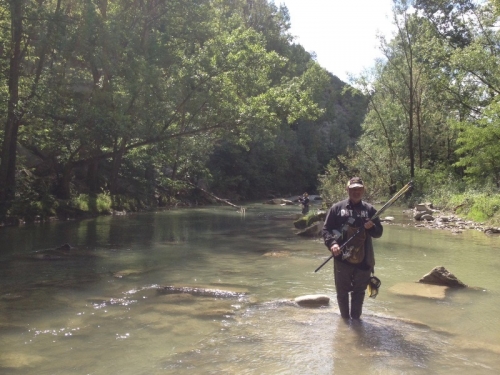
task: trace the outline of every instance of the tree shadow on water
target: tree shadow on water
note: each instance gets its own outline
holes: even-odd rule
[[[428,374],[434,359],[444,344],[442,337],[428,327],[417,323],[411,323],[380,317],[368,316],[361,320],[343,321],[344,328],[339,331],[342,344],[335,343],[334,365],[335,373],[349,374],[362,373],[399,374]]]

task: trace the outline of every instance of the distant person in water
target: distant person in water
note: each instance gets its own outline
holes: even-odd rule
[[[309,201],[308,194],[306,191],[301,198],[300,196],[299,199],[298,199],[302,206],[302,214],[305,215],[309,212]]]

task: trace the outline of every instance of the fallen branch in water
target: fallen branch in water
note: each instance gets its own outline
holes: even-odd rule
[[[189,181],[184,181],[186,182],[190,185],[200,190],[211,197],[218,201],[226,204],[236,208],[242,212],[243,213],[245,212],[245,208],[241,206],[238,206],[230,202],[226,199],[223,199],[218,197],[204,189],[198,186],[197,186]]]

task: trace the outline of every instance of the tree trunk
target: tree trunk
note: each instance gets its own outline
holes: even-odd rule
[[[119,193],[120,187],[118,183],[118,178],[119,172],[122,162],[123,156],[125,152],[125,151],[124,147],[121,147],[121,149],[114,153],[113,157],[111,174],[110,177],[110,185],[109,189],[111,194],[117,194]]]
[[[88,163],[87,170],[87,185],[89,189],[89,192],[94,195],[99,193],[99,187],[100,189],[98,175],[99,163],[98,159],[93,159]]]
[[[73,171],[73,163],[69,162],[65,165],[64,166],[62,175],[59,179],[59,183],[58,185],[56,194],[58,198],[63,199],[69,199],[71,198],[71,194],[70,185],[72,177]]]
[[[414,78],[413,55],[413,46],[408,42],[409,56],[408,66],[409,76],[409,126],[409,147],[410,169],[410,176],[413,180],[415,173],[415,162],[414,139],[414,126],[415,104],[415,91]]]
[[[416,110],[417,132],[417,142],[419,162],[419,168],[422,169],[423,167],[423,161],[422,138],[422,90],[419,86],[418,91],[418,95],[416,95],[416,105],[415,112]]]
[[[155,195],[156,189],[156,171],[153,165],[149,163],[148,163],[146,167],[144,177],[145,179],[148,183],[147,193],[148,199],[148,204],[152,205],[157,206],[158,202]]]
[[[22,25],[22,0],[10,0],[11,20],[11,28],[12,32],[11,39],[11,48],[9,74],[9,94],[7,118],[5,125],[4,138],[2,148],[0,168],[0,219],[5,218],[9,203],[14,198],[15,192],[15,178],[18,130],[20,125],[19,110],[19,83],[21,56],[21,44],[23,28]]]

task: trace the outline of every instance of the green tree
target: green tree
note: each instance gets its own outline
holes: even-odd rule
[[[483,111],[483,116],[476,121],[473,126],[465,122],[456,122],[455,125],[460,130],[459,137],[457,141],[458,145],[456,152],[460,155],[460,160],[455,164],[465,168],[466,173],[476,186],[478,182],[492,182],[498,187],[500,187],[500,103],[494,102]]]
[[[244,17],[244,10],[252,1],[144,1],[73,1],[61,8],[61,1],[39,3],[38,11],[53,14],[42,27],[31,24],[27,27],[43,29],[47,38],[32,47],[38,59],[30,65],[38,68],[22,71],[36,87],[23,120],[31,125],[22,129],[18,141],[41,161],[37,170],[38,175],[55,176],[53,194],[66,199],[76,192],[96,193],[105,188],[115,192],[125,191],[119,182],[141,167],[151,182],[166,165],[173,170],[172,178],[181,178],[207,172],[203,166],[204,154],[208,154],[220,138],[245,147],[256,135],[269,140],[283,123],[292,123],[303,117],[317,116],[318,111],[304,80],[299,74],[287,74],[289,59],[277,50],[287,51],[287,20],[285,12],[261,1],[260,9],[250,21]],[[24,18],[25,22],[32,22],[35,18]],[[122,170],[126,162],[127,174]]]
[[[426,133],[433,135],[426,127],[429,123],[426,119],[426,104],[425,99],[429,90],[426,74],[420,60],[421,43],[425,34],[425,24],[417,15],[410,12],[411,3],[404,1],[396,1],[394,8],[394,22],[397,31],[393,39],[389,41],[381,37],[381,50],[385,57],[385,62],[379,62],[369,76],[360,77],[357,82],[369,99],[369,112],[362,127],[364,131],[356,146],[356,150],[360,156],[355,158],[356,163],[351,163],[351,169],[361,170],[364,177],[372,179],[371,186],[383,185],[391,193],[397,189],[397,182],[415,177],[415,167],[422,168],[424,163],[423,139]]]
[[[443,92],[440,86],[447,81],[432,62],[434,55],[430,55],[429,51],[442,51],[433,45],[435,32],[428,21],[412,10],[412,2],[396,1],[394,9],[394,22],[397,30],[392,40],[381,39],[381,49],[385,56],[385,60],[380,60],[370,72],[358,78],[355,82],[369,100],[368,113],[363,124],[363,133],[349,154],[350,158],[344,160],[338,159],[330,169],[330,174],[336,168],[362,174],[370,183],[374,190],[392,193],[396,191],[401,183],[420,175],[422,170],[432,170],[444,166],[449,168],[454,161],[454,144],[457,132],[448,125],[448,117],[451,110],[449,93]]]
[[[7,79],[8,85],[8,101],[3,138],[0,168],[0,220],[4,217],[7,209],[8,202],[14,198],[15,190],[15,178],[18,134],[21,121],[20,94],[21,65],[23,58],[22,48],[23,34],[23,20],[26,10],[24,9],[25,5],[23,1],[11,0],[3,9],[10,17],[10,26],[11,34],[9,40],[5,40],[8,44],[9,67]]]
[[[475,150],[483,139],[486,154],[495,155],[494,146],[489,146],[491,142],[490,136],[494,137],[495,131],[489,124],[496,121],[494,111],[498,109],[497,104],[500,87],[499,55],[498,51],[499,35],[496,25],[497,19],[494,9],[489,3],[463,0],[457,3],[446,1],[417,2],[419,7],[431,21],[435,31],[434,39],[428,51],[432,51],[428,59],[441,73],[440,86],[448,101],[450,110],[446,119],[448,124],[452,125],[451,130],[458,133],[455,148],[460,160],[454,165],[466,171],[468,181],[476,185],[491,181],[498,185],[495,166],[483,159],[481,150]],[[473,160],[485,162],[484,169],[490,173],[480,173],[479,164],[473,165]],[[489,134],[484,129],[488,129],[493,133]]]

